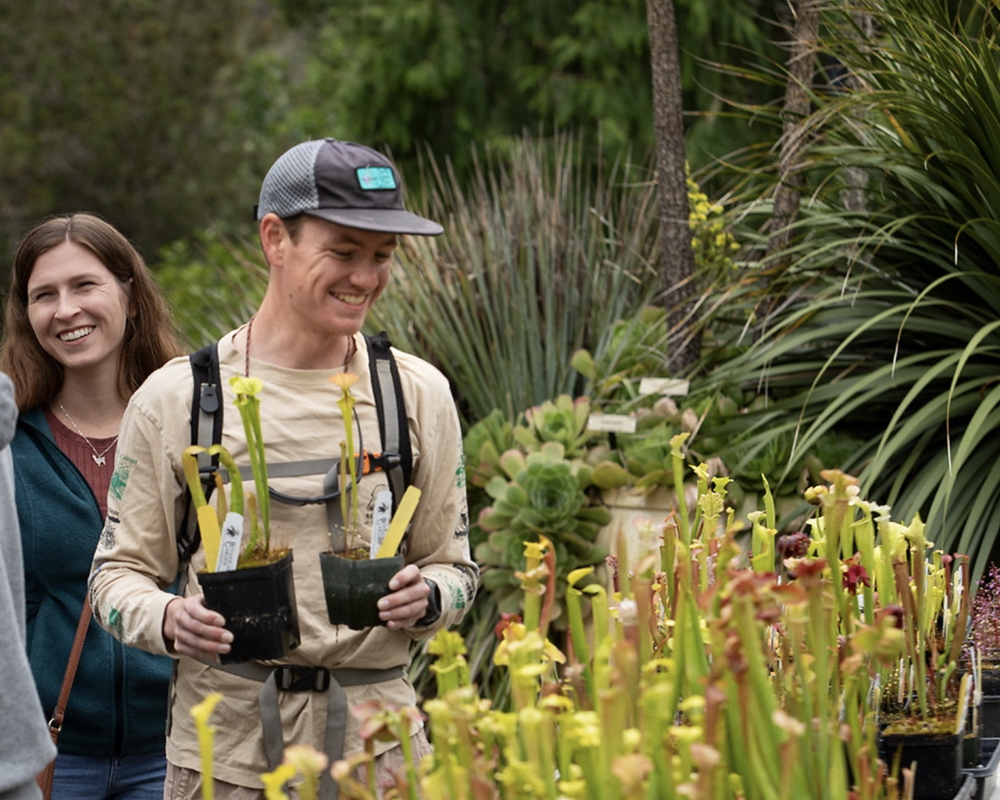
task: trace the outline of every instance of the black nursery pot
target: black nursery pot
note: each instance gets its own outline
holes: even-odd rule
[[[983,695],[1000,695],[1000,667],[985,667],[981,669],[981,677],[982,685],[979,689]]]
[[[320,561],[329,620],[332,624],[345,625],[354,630],[359,630],[385,624],[378,616],[377,601],[389,592],[388,585],[390,580],[404,565],[404,558],[399,555],[387,558],[351,560],[328,552],[320,552]]]
[[[981,752],[981,738],[978,733],[968,733],[963,736],[962,750],[963,754],[962,759],[962,769],[973,768],[979,764]]]
[[[991,738],[982,740],[979,762],[974,766],[964,768],[963,773],[975,779],[976,783],[975,797],[981,800],[990,800],[993,796],[995,789],[997,767],[1000,760],[1000,739]]]
[[[914,800],[935,800],[939,798],[953,798],[962,786],[966,777],[962,771],[962,738],[959,734],[945,735],[915,734],[882,735],[879,743],[880,757],[891,767],[898,749],[902,748],[900,767],[907,767],[914,761],[918,762],[914,784]]]
[[[1000,738],[1000,694],[983,694],[980,709],[980,733],[985,738]]]
[[[234,635],[230,653],[220,656],[221,663],[238,663],[249,660],[267,660],[281,658],[300,644],[298,618],[292,570],[292,552],[269,565],[215,573],[199,573],[198,579],[205,596],[206,607],[222,614],[226,621],[225,627]]]

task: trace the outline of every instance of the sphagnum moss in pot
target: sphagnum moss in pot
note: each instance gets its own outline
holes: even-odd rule
[[[231,454],[220,444],[206,450],[196,445],[186,449],[182,459],[205,550],[206,568],[197,575],[207,607],[223,615],[226,628],[234,635],[231,650],[219,659],[224,663],[282,658],[300,642],[290,548],[271,548],[267,469],[260,423],[258,394],[263,386],[259,378],[237,377],[231,380],[244,427],[256,493],[247,495],[245,504],[249,518],[250,535],[247,545],[241,548],[244,525],[244,493],[239,469]],[[197,455],[202,452],[217,456],[228,473],[231,489],[228,505],[224,491],[217,491],[217,510],[208,505],[198,472]]]
[[[419,496],[419,490],[411,486],[403,496],[382,543],[374,542],[368,547],[363,546],[359,528],[357,495],[358,473],[353,437],[354,400],[349,388],[359,379],[353,372],[331,376],[330,381],[341,389],[341,398],[337,401],[343,415],[346,441],[342,442],[338,483],[341,488],[339,508],[331,503],[327,511],[333,518],[330,524],[330,548],[319,555],[329,622],[336,625],[345,625],[355,631],[384,624],[379,615],[378,600],[389,592],[389,581],[404,565],[404,559],[396,551]]]

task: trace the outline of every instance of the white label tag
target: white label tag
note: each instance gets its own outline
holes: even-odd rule
[[[639,391],[640,395],[660,394],[667,396],[680,396],[687,395],[689,391],[689,381],[665,378],[642,378],[640,381]]]
[[[370,557],[375,558],[386,535],[391,520],[392,508],[392,494],[390,490],[386,489],[377,493],[375,503],[373,515]]]
[[[235,570],[238,562],[243,529],[243,516],[230,511],[226,516],[222,526],[220,547],[215,571],[219,572]]]
[[[636,429],[636,420],[633,416],[623,415],[601,414],[592,414],[588,416],[587,430],[597,431],[630,433],[634,433]]]

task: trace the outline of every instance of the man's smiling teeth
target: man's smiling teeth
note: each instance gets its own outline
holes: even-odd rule
[[[334,296],[339,300],[352,305],[360,305],[364,303],[365,299],[364,295],[353,295],[335,293]]]
[[[94,329],[92,326],[79,329],[58,335],[61,341],[67,342],[76,340],[90,334]]]

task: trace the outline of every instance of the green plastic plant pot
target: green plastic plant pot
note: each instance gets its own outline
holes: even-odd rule
[[[234,636],[231,652],[220,657],[221,663],[238,663],[249,660],[265,660],[281,658],[300,644],[299,626],[292,569],[292,554],[290,552],[279,560],[268,565],[215,573],[199,573],[198,580],[204,594],[207,607],[222,614],[226,621],[226,627]]]
[[[404,558],[399,555],[387,558],[353,560],[323,551],[320,555],[320,561],[329,620],[334,625],[346,625],[354,631],[385,624],[378,616],[377,601],[389,592],[388,582],[404,565]]]

